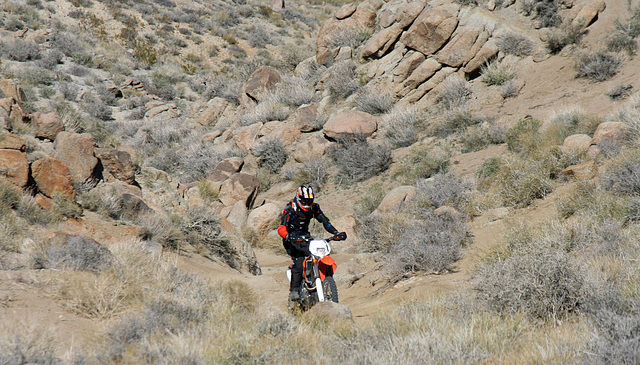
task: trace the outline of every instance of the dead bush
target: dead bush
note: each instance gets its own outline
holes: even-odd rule
[[[108,268],[113,264],[113,256],[107,247],[87,237],[73,235],[64,238],[65,242],[61,245],[54,244],[47,249],[48,259],[51,267],[67,267],[74,270],[98,272]]]
[[[358,90],[359,84],[356,78],[355,70],[356,66],[352,61],[342,61],[331,67],[329,76],[325,82],[325,87],[329,92],[334,102],[340,99],[344,99],[348,97]]]
[[[591,316],[592,338],[589,344],[589,351],[585,353],[585,363],[590,364],[635,364],[640,363],[640,311],[637,307],[627,312],[619,313],[609,309],[605,309],[598,312]]]
[[[368,143],[366,136],[359,134],[355,134],[342,137],[337,140],[335,144],[330,147],[329,154],[340,169],[339,176],[349,181],[360,181],[379,174],[387,170],[391,163],[391,154],[389,148],[385,146],[376,145],[372,145]]]
[[[622,59],[615,54],[599,51],[601,52],[587,53],[580,56],[579,57],[576,63],[576,69],[578,72],[578,76],[588,78],[592,80],[600,82],[608,79],[615,75],[622,64]]]
[[[393,147],[397,148],[409,146],[416,142],[418,138],[419,126],[423,121],[422,117],[418,111],[413,109],[395,109],[383,116],[382,125],[382,129],[385,135],[390,141]]]
[[[354,100],[354,106],[357,110],[374,115],[383,114],[391,110],[393,103],[393,98],[391,94],[383,90],[378,90],[371,87],[365,87],[360,90]]]
[[[428,178],[439,172],[446,172],[449,162],[450,156],[449,152],[438,147],[433,147],[426,145],[417,144],[412,146],[408,154],[401,162],[397,175],[402,176],[412,184],[418,180]]]
[[[574,27],[570,25],[565,25],[558,29],[553,29],[547,40],[544,42],[547,48],[551,54],[558,54],[565,47],[569,45],[576,44],[580,44],[582,38],[585,32],[582,28],[578,27]]]
[[[262,167],[264,167],[272,173],[278,173],[287,160],[287,152],[280,139],[274,138],[268,138],[260,140],[262,141],[251,151],[258,159],[258,164]]]
[[[238,267],[237,258],[238,254],[231,245],[229,240],[223,233],[219,222],[215,213],[212,209],[204,206],[188,209],[185,213],[185,217],[180,227],[181,231],[188,243],[195,247],[203,247],[215,258],[219,258],[233,268]]]
[[[329,179],[328,165],[325,159],[321,157],[317,157],[304,163],[304,166],[297,171],[294,180],[297,185],[306,185],[311,184],[319,192]]]
[[[629,150],[620,155],[605,166],[604,172],[601,173],[601,185],[604,189],[620,195],[625,195],[640,196],[640,153],[636,150]]]
[[[524,35],[519,33],[511,32],[498,38],[497,43],[500,50],[505,53],[515,55],[521,57],[527,56],[532,54],[534,49],[534,45],[532,41]]]
[[[423,204],[436,208],[447,205],[459,208],[466,197],[473,189],[473,185],[456,177],[453,173],[439,173],[427,179],[417,183],[417,188],[418,194],[415,199]]]
[[[449,110],[462,107],[471,96],[471,92],[467,87],[466,81],[457,75],[451,75],[445,79],[439,91],[436,101],[444,106],[445,109]]]

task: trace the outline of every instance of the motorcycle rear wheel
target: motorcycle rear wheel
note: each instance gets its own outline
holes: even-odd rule
[[[323,282],[322,284],[325,298],[326,301],[330,301],[335,303],[339,302],[337,286],[335,281],[333,277],[331,276],[327,276]]]

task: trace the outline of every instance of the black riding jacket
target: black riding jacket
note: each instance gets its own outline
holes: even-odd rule
[[[288,240],[283,237],[283,243],[287,253],[293,257],[299,257],[308,255],[308,246],[306,241],[299,241],[295,239],[300,236],[309,233],[309,225],[312,218],[314,218],[320,222],[328,232],[334,235],[338,233],[337,229],[333,227],[329,220],[324,214],[317,203],[313,203],[310,209],[306,211],[299,208],[293,200],[285,208],[282,214],[281,223],[281,227],[285,227],[288,234],[291,239]]]

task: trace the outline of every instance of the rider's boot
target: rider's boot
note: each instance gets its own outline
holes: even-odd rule
[[[295,303],[299,301],[300,297],[299,293],[296,289],[295,291],[291,291],[289,296],[288,303],[288,308],[291,309],[295,306]]]

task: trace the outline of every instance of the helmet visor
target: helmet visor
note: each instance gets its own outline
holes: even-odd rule
[[[311,206],[313,202],[313,198],[304,198],[300,197],[299,200],[300,204],[305,207],[307,208]]]

